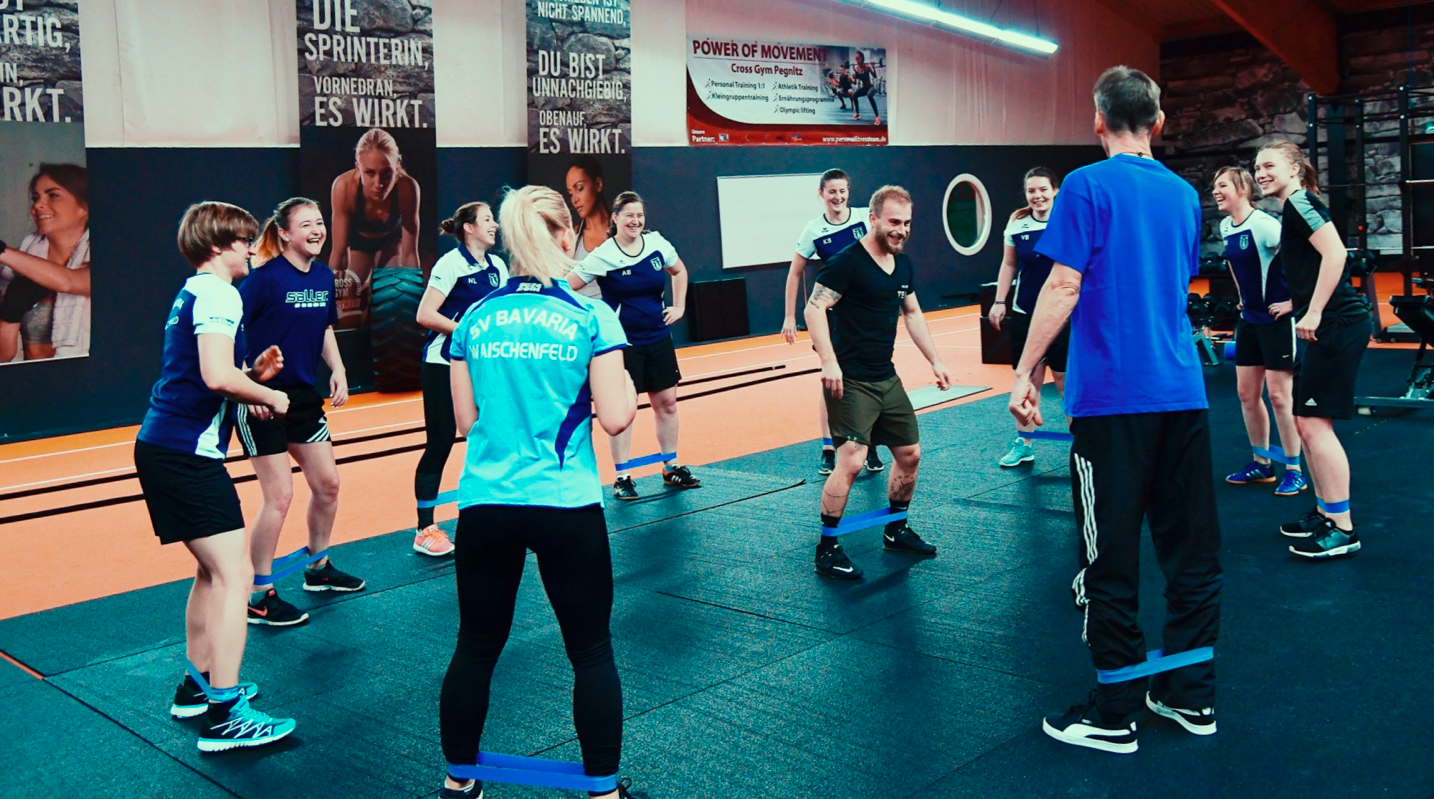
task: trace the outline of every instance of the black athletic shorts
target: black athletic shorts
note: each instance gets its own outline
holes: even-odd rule
[[[843,395],[840,399],[834,398],[824,385],[823,390],[828,413],[831,436],[838,447],[847,440],[867,446],[885,445],[889,448],[919,444],[918,424],[914,409],[898,376],[884,380],[872,382],[843,378]]]
[[[1316,342],[1301,342],[1303,348],[1296,370],[1294,415],[1298,416],[1337,419],[1351,419],[1355,412],[1355,383],[1362,357],[1369,344],[1372,333],[1372,318],[1367,314],[1360,319],[1334,319],[1323,323],[1316,331]]]
[[[1001,323],[1008,329],[1012,346],[1013,360],[1013,368],[1019,365],[1029,332],[1032,315],[1011,310]],[[1067,372],[1067,362],[1070,334],[1069,321],[1048,347],[1044,361],[1052,371],[1063,373]]]
[[[1292,314],[1267,324],[1253,324],[1242,319],[1238,321],[1235,333],[1235,357],[1237,366],[1263,367],[1272,370],[1290,371],[1296,367],[1297,339],[1294,329],[1294,320]]]
[[[670,336],[651,344],[629,346],[622,350],[626,369],[633,379],[635,388],[638,393],[651,393],[661,391],[677,385],[681,378],[674,344]]]
[[[287,414],[264,420],[254,418],[243,403],[237,406],[236,430],[246,454],[250,458],[286,453],[289,444],[317,443],[331,440],[323,405],[323,397],[312,387],[279,388],[288,395],[290,402]]]
[[[245,525],[237,493],[223,461],[136,441],[134,455],[136,470],[155,533],[163,544],[190,541],[236,530],[243,530]]]

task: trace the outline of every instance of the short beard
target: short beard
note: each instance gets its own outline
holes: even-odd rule
[[[907,239],[903,238],[900,243],[894,246],[891,244],[887,235],[883,234],[877,238],[879,248],[885,253],[891,255],[902,254]]]

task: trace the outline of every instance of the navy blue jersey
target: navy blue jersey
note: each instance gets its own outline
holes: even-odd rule
[[[585,282],[598,281],[603,299],[617,314],[630,343],[635,346],[655,343],[668,337],[670,333],[663,317],[665,291],[667,279],[665,270],[678,263],[678,256],[672,245],[657,232],[644,232],[641,238],[641,251],[631,255],[623,251],[615,238],[610,238],[584,259],[574,270]]]
[[[1225,243],[1224,254],[1239,289],[1242,305],[1242,319],[1253,324],[1269,324],[1277,320],[1268,311],[1269,305],[1291,299],[1279,254],[1281,227],[1279,221],[1263,210],[1255,209],[1237,226],[1229,216],[1220,221],[1220,234]]]
[[[210,273],[198,273],[188,279],[174,301],[166,324],[160,379],[153,387],[147,411],[137,438],[152,445],[219,460],[226,456],[233,418],[229,402],[206,386],[201,373],[197,337],[201,334],[219,334],[234,340],[234,364],[241,365],[245,353],[242,300],[236,288]]]
[[[434,266],[427,287],[443,294],[445,298],[438,308],[438,313],[448,319],[457,321],[473,305],[507,282],[508,271],[502,259],[488,252],[480,262],[461,242],[457,248],[444,255]],[[446,365],[451,358],[448,335],[437,331],[429,331],[424,347],[424,362]]]
[[[1065,179],[1038,247],[1041,253],[1083,274],[1080,294],[1071,319],[1071,337],[1064,399],[1067,416],[1079,417],[1195,410],[1208,408],[1202,369],[1186,312],[1189,283],[1198,270],[1199,242],[1203,223],[1199,197],[1192,185],[1155,160],[1119,153],[1103,161],[1075,170]]]
[[[808,223],[803,230],[796,247],[797,253],[810,260],[815,256],[823,261],[828,260],[860,239],[868,232],[869,208],[848,208],[848,215],[844,221],[833,223],[827,220],[825,213]]]
[[[1051,271],[1055,261],[1035,250],[1047,225],[1047,221],[1037,220],[1032,214],[1022,218],[1009,220],[1004,233],[1004,244],[1016,248],[1017,268],[1009,299],[1009,310],[1029,314],[1033,313],[1041,290]]]
[[[284,369],[268,384],[275,388],[313,387],[316,382],[327,328],[338,322],[334,275],[329,267],[315,260],[307,272],[301,271],[282,255],[251,271],[238,288],[243,300],[245,330],[249,347],[246,358],[250,364],[270,346],[278,345],[284,358]]]

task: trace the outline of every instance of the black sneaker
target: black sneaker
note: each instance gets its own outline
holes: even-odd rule
[[[470,780],[467,786],[463,789],[450,789],[445,786],[439,793],[439,799],[482,799],[483,795],[483,788],[481,780]]]
[[[364,589],[366,582],[362,579],[337,570],[330,559],[317,571],[305,570],[304,577],[304,590],[312,592],[326,591],[347,592],[354,592]]]
[[[678,465],[670,468],[664,467],[663,475],[663,481],[666,485],[683,489],[701,488],[701,482],[693,476],[688,467]]]
[[[819,475],[829,475],[834,471],[835,465],[835,450],[829,449],[823,449],[820,458],[818,469]]]
[[[1205,708],[1199,711],[1170,707],[1155,699],[1147,691],[1146,698],[1146,704],[1149,709],[1159,715],[1173,720],[1180,724],[1183,728],[1195,735],[1206,736],[1216,733],[1217,727],[1213,708]]]
[[[1325,518],[1320,528],[1314,531],[1305,539],[1289,547],[1291,553],[1305,558],[1318,559],[1352,556],[1362,548],[1355,528],[1347,532],[1339,529],[1332,519]]]
[[[1115,753],[1134,753],[1138,750],[1137,725],[1134,719],[1121,725],[1104,721],[1096,707],[1095,692],[1092,691],[1087,702],[1070,708],[1064,713],[1047,716],[1043,720],[1043,730],[1050,736],[1061,742]]]
[[[197,742],[200,752],[216,752],[237,748],[254,747],[272,743],[290,734],[296,725],[294,720],[273,718],[250,707],[247,698],[241,695],[231,708],[226,719],[217,723],[209,723]]]
[[[1317,529],[1321,527],[1326,517],[1316,507],[1300,517],[1297,521],[1280,525],[1280,531],[1282,535],[1294,538],[1308,538]]]
[[[618,477],[613,485],[614,497],[619,500],[626,501],[631,501],[639,498],[633,479],[630,477]]]
[[[818,574],[829,578],[851,580],[860,579],[863,575],[863,571],[850,560],[838,543],[830,548],[819,548],[815,558],[815,570]]]
[[[935,556],[938,549],[933,545],[923,540],[909,525],[903,523],[901,529],[894,533],[889,530],[885,531],[883,535],[884,548],[891,551],[924,556]]]
[[[185,678],[177,688],[170,712],[173,719],[190,718],[201,715],[207,710],[208,702],[206,695],[190,675],[186,674]],[[251,682],[240,682],[237,686],[245,697],[251,699],[257,696],[259,691],[257,685]]]
[[[882,472],[886,467],[880,458],[876,446],[873,445],[868,448],[868,452],[865,463],[865,469],[869,472]]]
[[[276,589],[270,588],[257,605],[249,604],[247,612],[248,623],[252,625],[289,626],[304,624],[309,619],[309,615],[278,596]]]
[[[645,792],[633,790],[631,778],[624,777],[617,784],[618,799],[649,799],[649,795]]]

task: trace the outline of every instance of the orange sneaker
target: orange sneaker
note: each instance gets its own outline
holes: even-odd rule
[[[435,524],[417,531],[412,549],[420,554],[436,557],[446,556],[454,552],[455,546],[444,532]]]

